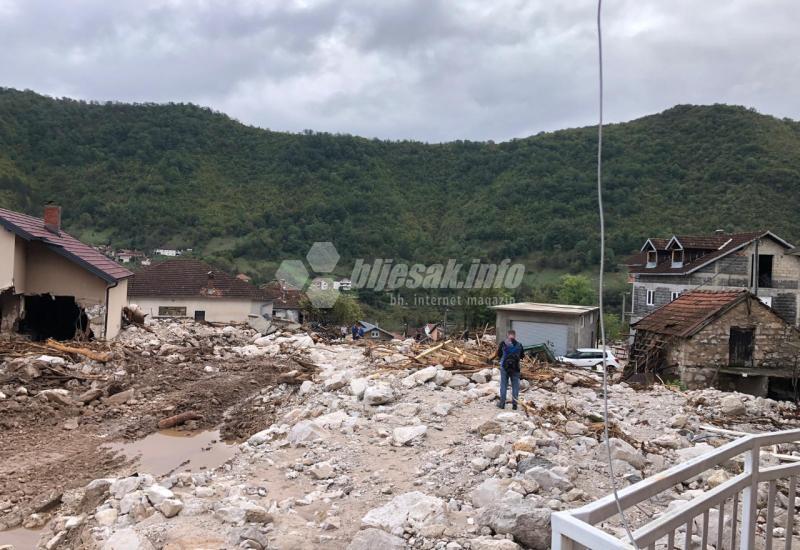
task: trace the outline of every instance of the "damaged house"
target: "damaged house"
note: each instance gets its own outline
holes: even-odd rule
[[[639,252],[626,262],[633,287],[631,311],[631,322],[635,322],[651,312],[675,299],[682,293],[701,285],[710,290],[749,290],[791,324],[797,325],[800,321],[798,314],[798,300],[800,276],[800,257],[791,244],[769,231],[742,233],[728,233],[718,231],[710,235],[690,236],[677,235],[663,239],[651,238],[646,241]]]
[[[798,375],[798,354],[800,350],[800,333],[794,325],[785,321],[778,313],[748,291],[697,291],[685,292],[632,325],[635,332],[629,363],[625,372],[626,378],[635,374],[645,375],[676,376],[691,390],[714,385],[723,390],[736,390],[760,396],[772,396],[785,399],[794,397],[793,381]]]
[[[61,210],[58,206],[46,205],[43,219],[0,208],[0,331],[26,333],[38,340],[47,338],[64,339],[95,337],[109,339],[114,338],[121,328],[122,310],[126,303],[128,279],[132,273],[104,255],[61,230]]]
[[[264,291],[249,283],[196,259],[188,258],[175,258],[158,263],[136,272],[128,287],[128,301],[149,317],[189,317],[199,321],[228,323],[233,322],[247,322],[250,315],[272,318],[272,302]]]

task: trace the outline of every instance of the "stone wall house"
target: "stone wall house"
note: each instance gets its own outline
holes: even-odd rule
[[[635,335],[627,374],[653,372],[663,376],[676,375],[691,390],[715,385],[722,389],[744,391],[765,397],[769,392],[782,393],[797,369],[800,350],[800,331],[749,291],[689,291],[633,324]]]
[[[23,332],[38,340],[53,338],[62,340],[91,337],[112,339],[119,333],[122,322],[122,310],[126,302],[128,280],[132,273],[90,246],[79,241],[61,229],[61,208],[54,205],[46,205],[43,219],[0,208],[0,332]]]
[[[750,290],[788,322],[798,326],[800,322],[800,312],[798,306],[800,291],[800,257],[791,244],[769,231],[733,234],[722,232],[698,236],[675,236],[665,239],[651,238],[646,241],[639,252],[626,261],[632,285],[631,322],[635,322],[653,311],[677,298],[681,293],[701,287],[706,290]]]

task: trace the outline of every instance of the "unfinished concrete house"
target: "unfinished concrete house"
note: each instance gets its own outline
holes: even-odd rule
[[[626,376],[651,374],[663,377],[677,376],[690,390],[714,385],[723,390],[736,390],[760,396],[772,396],[784,399],[794,398],[793,381],[798,375],[798,354],[800,350],[800,333],[794,325],[785,321],[775,310],[766,305],[753,294],[746,291],[693,291],[685,293],[633,324],[635,335],[628,366],[625,371]]]
[[[493,306],[496,313],[496,330],[498,343],[504,339],[508,330],[515,330],[518,340],[525,346],[537,344],[546,344],[555,355],[560,356],[578,348],[592,348],[596,345],[599,317],[599,307],[589,306],[522,302]]]
[[[749,290],[787,321],[796,325],[800,322],[798,311],[798,296],[800,292],[800,257],[791,244],[769,231],[730,234],[721,231],[710,235],[692,236],[677,235],[663,239],[651,238],[646,241],[639,252],[626,261],[632,286],[631,322],[635,322],[651,312],[675,299],[682,293],[702,285],[708,290]]]
[[[128,288],[128,300],[131,305],[135,304],[144,313],[152,318],[189,317],[199,321],[218,322],[247,322],[250,315],[272,318],[272,301],[264,291],[221,270],[216,269],[201,261],[190,258],[175,258],[158,263],[136,272]]]
[[[57,206],[47,205],[42,219],[0,208],[0,331],[25,333],[38,340],[49,338],[64,339],[96,337],[110,339],[117,335],[121,327],[122,311],[127,299],[127,280],[133,273],[60,229],[61,209]]]

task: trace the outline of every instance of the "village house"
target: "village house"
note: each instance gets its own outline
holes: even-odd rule
[[[596,344],[599,319],[599,307],[589,306],[522,302],[493,306],[496,313],[496,325],[497,342],[503,341],[508,330],[515,330],[517,339],[525,346],[531,346],[537,344],[546,344],[555,355],[560,356],[578,348],[593,348]]]
[[[791,381],[797,374],[800,333],[794,325],[785,321],[777,312],[747,290],[729,291],[688,291],[633,324],[635,334],[626,376],[656,374],[662,377],[677,376],[690,390],[714,385],[724,390],[737,390],[760,396],[777,396],[785,399],[794,397]]]
[[[301,300],[303,296],[303,291],[289,287],[284,281],[273,281],[266,284],[261,287],[268,299],[272,300],[273,306],[273,318],[277,319],[281,319],[301,324],[303,320]]]
[[[122,310],[126,303],[128,279],[132,273],[90,246],[79,241],[61,229],[61,207],[46,205],[43,219],[0,208],[0,332],[25,332],[37,340],[46,338],[65,339],[94,337],[108,339],[114,338],[121,329]]]
[[[397,338],[394,334],[381,328],[378,326],[365,321],[358,321],[358,325],[364,329],[364,338],[370,340],[379,340],[388,341]]]
[[[798,314],[798,295],[800,291],[800,257],[791,244],[769,231],[731,234],[719,231],[711,235],[695,236],[673,236],[665,239],[651,238],[646,241],[639,252],[626,262],[632,286],[631,322],[635,322],[651,312],[677,298],[681,293],[700,287],[709,290],[749,290],[788,322],[797,325],[800,321]]]
[[[158,263],[136,272],[128,287],[128,301],[150,317],[189,317],[201,321],[229,323],[234,322],[247,322],[249,314],[268,318],[272,317],[272,303],[264,291],[223,271],[215,269],[200,260],[188,258],[175,258]]]

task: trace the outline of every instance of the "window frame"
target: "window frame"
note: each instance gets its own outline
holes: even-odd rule
[[[650,269],[656,267],[658,262],[658,252],[655,250],[648,250],[646,258],[646,268]],[[653,255],[653,258],[651,262],[651,255]]]
[[[685,257],[683,249],[672,249],[671,268],[678,268],[683,267]],[[676,261],[676,253],[680,253],[680,259]]]
[[[655,305],[655,292],[654,290],[646,289],[646,304],[647,306],[651,306]]]
[[[679,291],[672,291],[671,294],[671,301],[673,301],[677,299],[681,294],[683,292]]]

